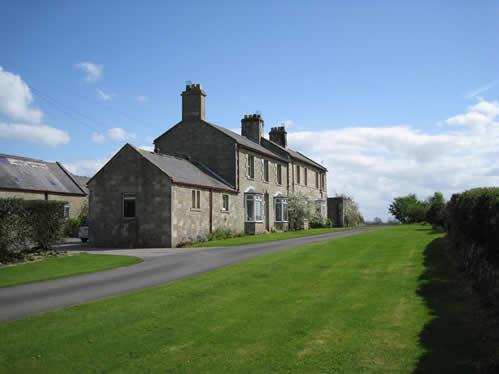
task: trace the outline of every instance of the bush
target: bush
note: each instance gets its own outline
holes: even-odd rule
[[[47,250],[51,249],[51,246],[59,241],[62,237],[62,231],[64,220],[64,207],[65,203],[60,201],[30,200],[24,201],[24,205],[27,212],[27,221],[31,229],[31,238],[38,249]]]
[[[464,192],[460,194],[453,195],[450,201],[447,205],[447,228],[452,237],[460,236],[484,248],[487,252],[488,259],[499,265],[499,188],[476,188]]]
[[[24,201],[20,199],[9,198],[7,199],[0,199],[0,262],[9,262],[23,257],[23,253],[29,248],[30,228],[27,222],[27,213],[24,206]]]
[[[69,237],[78,237],[79,232],[79,228],[81,224],[86,218],[85,216],[80,216],[76,217],[71,217],[65,220],[63,230],[64,236]]]
[[[299,230],[303,229],[305,220],[310,219],[310,215],[312,210],[312,204],[308,197],[301,193],[296,193],[288,197],[288,222],[289,230]]]
[[[212,232],[208,234],[207,239],[209,241],[218,240],[222,240],[237,237],[242,235],[237,233],[229,229],[221,228],[217,228]]]
[[[309,223],[309,227],[312,228],[331,228],[332,226],[332,222],[329,218],[325,219],[320,215],[318,214],[314,214],[310,219]]]

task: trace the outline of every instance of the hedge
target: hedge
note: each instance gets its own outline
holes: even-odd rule
[[[21,257],[32,248],[46,250],[61,239],[62,229],[64,221],[64,208],[65,202],[56,201],[34,200],[25,200],[14,198],[8,198],[6,199],[0,199],[0,261],[4,262],[13,260]]]
[[[453,195],[447,207],[448,220],[447,224],[447,228],[451,236],[458,236],[484,248],[487,254],[487,259],[492,262],[499,265],[499,188],[495,187],[489,188],[478,188],[469,190],[462,193]]]

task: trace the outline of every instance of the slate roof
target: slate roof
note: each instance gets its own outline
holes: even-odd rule
[[[297,151],[295,151],[287,147],[286,148],[270,140],[263,138],[263,142],[267,142],[276,147],[287,153],[290,157],[312,165],[322,170],[327,171],[327,168],[311,159],[301,153]]]
[[[217,125],[204,121],[202,121],[206,124],[216,129],[235,140],[239,144],[247,148],[255,151],[269,156],[275,158],[285,161],[288,161],[281,156],[271,151],[257,143],[254,142],[249,139],[230,130],[221,126]]]
[[[201,186],[211,188],[231,191],[235,191],[228,183],[224,183],[223,179],[206,167],[198,163],[181,157],[164,154],[160,154],[140,149],[133,146],[131,146],[145,158],[169,176],[173,183],[177,183],[190,185]]]
[[[48,162],[14,155],[0,154],[0,189],[13,190],[23,190],[30,191],[49,192],[63,194],[79,195],[83,196],[86,194],[67,170],[59,162]]]

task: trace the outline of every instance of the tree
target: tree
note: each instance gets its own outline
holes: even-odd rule
[[[312,204],[308,197],[301,193],[296,193],[288,196],[288,212],[289,230],[298,230],[303,229],[304,219],[310,219],[312,208]]]
[[[389,208],[389,212],[398,220],[402,223],[414,223],[421,222],[425,221],[426,217],[426,213],[428,208],[427,202],[418,200],[416,194],[408,194],[410,195],[395,198]]]
[[[373,223],[377,225],[381,225],[383,222],[381,218],[379,217],[375,217],[373,221]]]
[[[428,199],[428,209],[426,215],[426,220],[430,223],[435,227],[443,227],[445,220],[445,215],[446,203],[442,193],[440,192],[435,192],[433,196]]]

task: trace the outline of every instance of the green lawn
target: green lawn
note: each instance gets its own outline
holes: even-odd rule
[[[310,236],[341,231],[351,230],[351,228],[317,228],[313,229],[297,231],[278,232],[255,235],[250,235],[233,238],[222,240],[216,240],[189,244],[189,247],[211,247],[234,246],[267,242]]]
[[[0,287],[4,287],[44,280],[59,278],[74,275],[99,271],[134,264],[141,261],[138,257],[91,254],[84,254],[70,256],[50,257],[39,261],[9,266],[0,266]]]
[[[488,355],[490,350],[481,337],[482,329],[475,322],[477,299],[461,294],[442,247],[441,234],[432,233],[428,226],[398,226],[267,255],[174,283],[16,321],[0,324],[0,372],[14,373],[123,372],[265,373],[270,372],[322,373],[327,372],[358,373],[431,373],[468,373],[477,370],[476,363]]]

